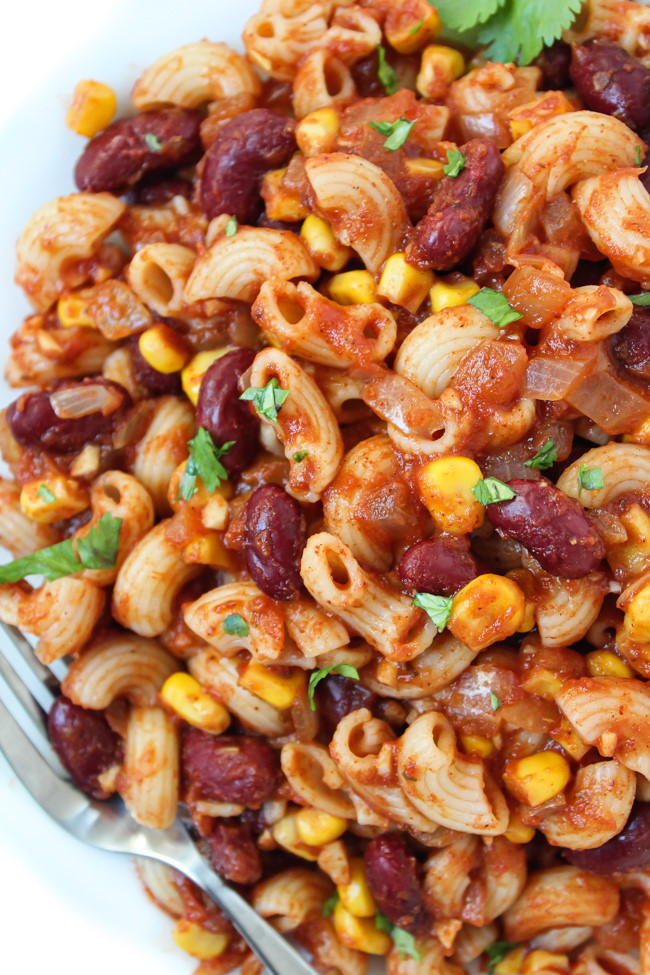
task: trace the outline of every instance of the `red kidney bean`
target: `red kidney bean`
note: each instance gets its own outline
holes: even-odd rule
[[[260,854],[247,825],[231,820],[219,820],[214,823],[212,832],[207,841],[212,864],[217,873],[227,881],[246,885],[256,883],[262,877],[262,867]]]
[[[139,347],[139,336],[135,335],[129,339],[133,377],[137,383],[153,396],[174,395],[181,393],[181,379],[179,373],[162,373],[152,367],[141,354]]]
[[[635,377],[646,380],[650,380],[650,308],[636,306],[632,316],[626,326],[613,337],[612,351],[618,365]]]
[[[260,187],[262,178],[268,171],[283,166],[296,150],[295,120],[261,108],[246,112],[230,120],[220,129],[205,156],[199,189],[200,205],[210,220],[222,213],[233,215],[242,223],[254,223],[261,208]]]
[[[461,146],[465,159],[465,167],[457,177],[444,176],[438,184],[431,204],[426,215],[415,228],[415,236],[407,251],[408,261],[421,269],[449,270],[466,258],[477,244],[491,213],[505,169],[498,149],[492,142],[476,139]]]
[[[365,853],[365,869],[367,881],[378,908],[394,925],[411,931],[416,930],[423,919],[424,905],[417,860],[410,851],[405,836],[396,832],[389,832],[372,839]]]
[[[379,57],[376,49],[368,56],[358,61],[352,66],[351,71],[359,96],[363,98],[372,97],[381,97],[386,95],[386,91],[379,78],[378,72],[379,68]],[[389,47],[387,52],[389,64],[391,60],[391,50]]]
[[[198,112],[174,109],[143,112],[130,118],[117,120],[90,140],[75,167],[75,180],[79,190],[87,192],[118,191],[135,184],[146,174],[196,162],[201,156],[200,128],[201,116]]]
[[[299,565],[305,541],[305,524],[300,505],[278,485],[268,484],[255,489],[247,504],[244,515],[245,538],[244,553],[247,569],[253,580],[264,593],[277,600],[291,599],[300,591],[302,584]]]
[[[138,205],[160,206],[168,202],[178,195],[190,200],[192,193],[192,184],[186,180],[173,175],[163,174],[154,174],[153,176],[143,178],[133,189],[131,196],[131,203]]]
[[[591,110],[616,117],[635,131],[644,132],[650,125],[650,71],[622,48],[607,41],[594,40],[574,47],[570,73],[573,82],[586,107]]]
[[[398,565],[398,573],[403,586],[409,590],[447,596],[453,595],[487,569],[470,551],[468,539],[444,534],[434,538],[420,541],[405,551]]]
[[[77,384],[63,384],[59,389],[82,385],[101,385],[114,389],[120,393],[121,401],[112,413],[105,415],[99,410],[83,416],[67,419],[57,416],[52,407],[49,393],[41,391],[22,395],[8,407],[6,415],[7,423],[14,438],[21,446],[36,448],[55,453],[64,454],[78,451],[88,442],[111,433],[112,429],[122,421],[132,402],[128,391],[115,382],[93,376]]]
[[[278,757],[272,748],[261,738],[249,736],[214,736],[190,727],[183,737],[182,752],[183,769],[190,800],[204,799],[208,801],[234,803],[258,808],[272,795],[279,783],[280,777]]]
[[[570,863],[598,874],[608,874],[646,869],[650,864],[650,803],[636,801],[627,822],[621,833],[595,849],[579,851],[562,848],[562,854]]]
[[[254,353],[246,349],[237,349],[217,359],[206,372],[202,380],[197,403],[197,426],[204,426],[218,445],[234,440],[234,445],[221,460],[229,473],[237,473],[251,464],[258,450],[258,423],[246,402],[240,400],[239,378],[253,363]]]
[[[122,741],[110,727],[102,711],[86,709],[75,704],[62,694],[54,702],[48,716],[48,732],[53,746],[60,760],[79,788],[96,799],[106,799],[111,794],[99,784],[99,776],[122,761]]]
[[[365,687],[357,680],[329,673],[317,686],[315,694],[318,713],[330,734],[333,734],[340,721],[350,712],[363,708],[373,711],[377,704],[378,698],[374,692]]]
[[[580,504],[545,480],[533,481],[514,479],[508,485],[518,493],[514,499],[487,505],[486,510],[487,517],[503,538],[515,538],[526,547],[547,572],[565,578],[582,578],[595,569],[605,556],[605,546],[595,527],[587,518]]]
[[[558,40],[549,47],[545,48],[535,60],[534,65],[541,69],[542,74],[540,86],[540,90],[560,90],[568,87],[570,83],[569,71],[571,62],[571,46],[564,41]]]

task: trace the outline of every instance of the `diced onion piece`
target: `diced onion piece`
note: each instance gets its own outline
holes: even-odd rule
[[[524,396],[547,401],[554,401],[565,399],[570,391],[579,385],[585,374],[592,366],[591,360],[537,356],[531,360],[526,372]]]
[[[112,414],[122,403],[123,398],[119,391],[112,387],[97,383],[87,383],[56,391],[50,395],[50,403],[57,416],[62,419],[73,419],[100,412],[105,416]]]
[[[427,437],[441,428],[441,416],[439,408],[435,402],[430,399],[411,381],[391,371],[378,367],[368,375],[359,397],[382,419],[390,423],[405,434]]]
[[[612,372],[606,370],[594,372],[565,397],[569,403],[591,419],[608,434],[613,435],[629,432],[645,418],[650,411],[650,398],[644,398],[636,390],[619,380]]]

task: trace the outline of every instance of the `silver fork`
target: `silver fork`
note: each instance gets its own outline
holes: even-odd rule
[[[113,852],[141,856],[164,862],[182,873],[207,893],[252,949],[271,975],[316,975],[315,971],[282,936],[214,872],[200,854],[180,818],[168,829],[161,831],[139,826],[128,814],[117,798],[102,802],[94,801],[74,786],[48,741],[46,715],[54,699],[57,682],[52,672],[37,660],[29,643],[19,630],[0,623],[4,636],[0,656],[0,749],[18,777],[44,811],[70,834],[89,845]],[[61,676],[60,668],[52,667]]]

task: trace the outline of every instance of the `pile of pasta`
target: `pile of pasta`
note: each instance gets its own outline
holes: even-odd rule
[[[567,77],[570,47],[605,41],[649,71],[650,9],[625,0],[590,0],[578,26],[530,67],[496,63],[445,40],[437,10],[426,0],[267,0],[243,30],[245,56],[211,40],[187,44],[161,57],[135,82],[131,109],[114,123],[115,96],[100,82],[80,82],[68,121],[90,139],[76,167],[77,191],[38,208],[18,241],[17,279],[34,308],[12,337],[7,380],[24,390],[2,416],[0,446],[14,478],[0,482],[0,542],[18,560],[0,570],[0,619],[34,636],[40,661],[70,663],[49,728],[71,776],[98,799],[117,792],[139,824],[165,829],[185,802],[206,855],[278,929],[296,937],[320,972],[361,975],[379,954],[391,975],[455,975],[477,960],[499,975],[641,973],[648,969],[650,899],[650,392],[650,197],[643,183],[646,141],[618,115],[593,110]],[[137,867],[152,898],[176,920],[175,940],[199,961],[197,975],[261,971],[249,948],[193,885],[160,863]],[[548,82],[548,65],[564,63],[564,79]],[[91,758],[74,745],[82,730]]]

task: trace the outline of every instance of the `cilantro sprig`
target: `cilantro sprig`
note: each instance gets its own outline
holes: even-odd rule
[[[241,400],[252,402],[258,415],[272,422],[277,422],[278,412],[288,397],[290,391],[281,388],[278,380],[274,377],[263,387],[248,387],[240,397]]]
[[[308,697],[311,711],[316,711],[316,706],[314,698],[316,688],[319,683],[331,673],[358,680],[359,678],[359,672],[354,666],[347,664],[339,664],[312,671],[310,675],[308,689]]]
[[[409,932],[395,925],[384,915],[379,911],[375,916],[375,926],[378,930],[383,931],[389,934],[393,942],[401,957],[410,956],[419,963],[422,959],[421,954],[417,948],[416,942],[414,936]]]
[[[518,943],[502,940],[504,941],[497,941],[490,945],[484,950],[488,958],[488,970],[490,974],[494,971],[495,966],[504,959],[509,952],[518,947]]]
[[[55,495],[46,484],[41,483],[38,488],[37,493],[38,497],[47,503],[52,503],[57,500]]]
[[[392,95],[396,93],[399,87],[399,81],[397,73],[391,65],[387,62],[385,48],[380,44],[377,49],[378,55],[378,77],[385,90],[388,95]]]
[[[633,304],[637,306],[646,306],[650,305],[650,291],[632,295],[628,295],[628,297]]]
[[[463,4],[455,0],[436,0],[435,5],[444,24],[454,32],[459,32],[459,39],[472,47],[476,44],[487,45],[485,55],[489,60],[503,62],[517,61],[522,65],[529,64],[540,52],[544,46],[551,45],[570,26],[583,5],[583,0],[463,0]]]
[[[524,462],[524,466],[530,468],[540,470],[544,470],[553,466],[557,459],[558,452],[553,438],[548,438],[542,446],[533,457]]]
[[[579,490],[601,490],[604,486],[604,481],[601,467],[596,467],[588,468],[585,463],[579,466],[578,475]]]
[[[500,328],[504,328],[509,324],[522,318],[521,314],[512,307],[502,293],[487,287],[483,287],[467,301],[480,311],[495,324]]]
[[[500,708],[501,702],[499,698],[494,691],[490,691],[490,703],[492,711],[495,712]]]
[[[248,625],[240,614],[231,614],[226,616],[222,623],[222,629],[227,635],[236,636],[242,638],[248,635],[249,631],[249,627]]]
[[[235,235],[238,229],[238,222],[237,217],[233,215],[228,220],[225,227],[224,232],[227,238],[231,237]]]
[[[335,891],[328,899],[326,899],[322,905],[322,916],[327,919],[333,914],[340,898],[338,892]]]
[[[451,617],[453,598],[425,593],[417,593],[413,601],[413,605],[424,610],[433,622],[439,631],[442,631],[448,624]]]
[[[405,143],[415,124],[415,120],[411,121],[402,116],[393,122],[381,121],[383,122],[370,122],[367,124],[381,134],[388,136],[382,146],[389,151],[394,151],[402,147]]]
[[[219,485],[228,479],[228,472],[220,460],[234,444],[234,440],[217,447],[210,434],[204,427],[200,427],[195,437],[188,442],[189,454],[185,469],[178,488],[177,498],[189,501],[198,490],[197,481],[199,477],[209,492],[214,493]]]
[[[472,490],[473,495],[480,504],[487,505],[503,501],[510,500],[516,496],[516,492],[507,484],[494,477],[488,477],[479,480]]]
[[[152,132],[147,132],[144,136],[144,140],[146,144],[148,149],[152,152],[157,153],[161,152],[163,147],[162,144],[156,135]]]
[[[43,575],[47,581],[54,581],[65,576],[72,575],[84,569],[112,569],[116,565],[122,519],[106,512],[85,536],[74,539],[70,538],[54,545],[8,563],[0,567],[0,583],[10,583],[17,582],[29,575]]]
[[[466,158],[462,151],[457,148],[453,148],[446,153],[447,162],[443,168],[443,172],[448,176],[452,178],[456,178],[461,173],[465,167],[466,162]]]

